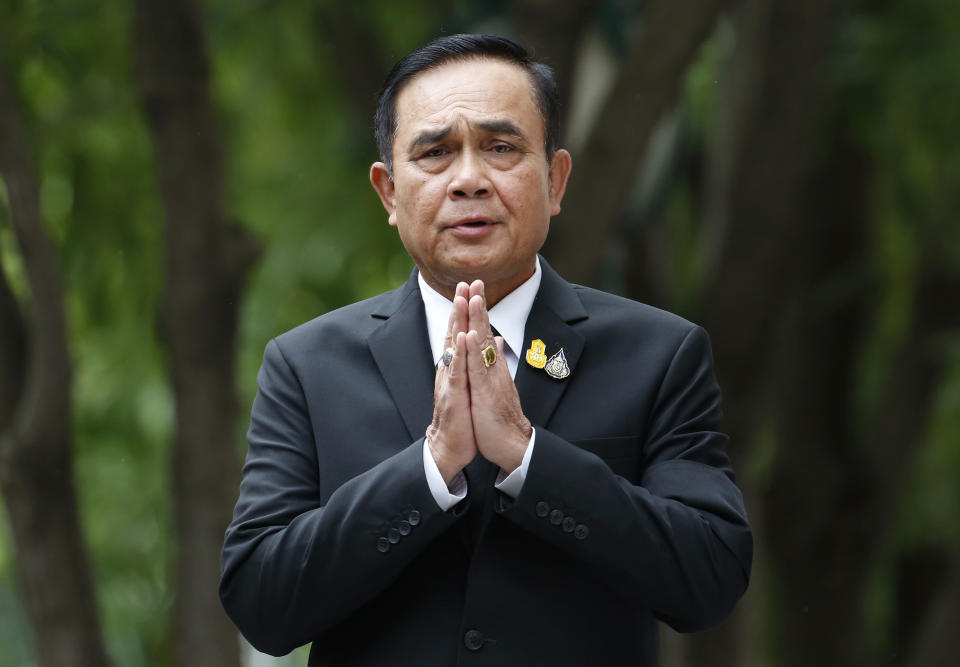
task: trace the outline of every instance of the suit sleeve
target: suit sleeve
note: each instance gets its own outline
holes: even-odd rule
[[[442,512],[432,497],[425,478],[421,439],[334,490],[325,503],[321,503],[317,451],[302,387],[275,340],[268,344],[258,378],[258,392],[254,402],[248,436],[249,448],[234,517],[226,533],[222,557],[220,593],[224,607],[241,632],[258,650],[280,656],[314,639],[386,588],[422,549],[455,521],[459,512]]]
[[[642,455],[643,465],[637,485],[614,473],[602,459],[539,427],[528,475],[516,502],[500,495],[497,509],[505,517],[584,560],[586,566],[621,593],[650,609],[660,618],[679,631],[696,631],[715,625],[727,615],[746,588],[749,578],[753,544],[741,494],[736,486],[724,447],[727,437],[717,431],[721,414],[719,389],[715,380],[708,337],[700,327],[693,327],[679,345],[661,383],[649,421]]]

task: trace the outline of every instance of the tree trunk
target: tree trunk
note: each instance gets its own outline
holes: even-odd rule
[[[17,576],[27,616],[32,626],[38,663],[44,667],[85,666],[98,667],[109,663],[103,643],[87,553],[80,527],[72,464],[71,374],[63,289],[54,248],[44,231],[40,214],[38,182],[17,112],[17,92],[0,65],[0,169],[8,195],[10,216],[19,245],[32,298],[25,321],[0,265],[0,399],[0,483],[9,517],[17,565]]]
[[[241,227],[228,221],[224,213],[221,145],[209,92],[209,69],[198,8],[189,0],[136,0],[133,31],[138,69],[138,84],[157,155],[165,224],[165,283],[162,320],[176,405],[176,433],[173,452],[174,520],[177,531],[176,582],[173,622],[175,664],[235,667],[239,662],[239,638],[218,600],[219,553],[237,491],[237,416],[234,370],[238,310],[245,277],[260,251],[257,245]]]
[[[742,440],[757,432],[758,425],[775,425],[777,450],[764,499],[763,548],[777,584],[776,619],[782,665],[864,664],[862,599],[870,560],[892,519],[901,484],[926,422],[926,407],[939,378],[938,359],[930,356],[929,340],[947,326],[942,305],[958,288],[933,272],[920,282],[913,328],[892,365],[888,394],[868,418],[872,427],[863,428],[854,383],[875,288],[868,273],[870,245],[867,234],[869,169],[842,122],[821,110],[833,107],[826,93],[825,61],[837,8],[828,1],[786,4],[751,0],[741,6],[736,48],[756,50],[753,56],[740,59],[732,80],[740,83],[725,97],[741,118],[722,125],[708,180],[705,242],[713,249],[701,317],[713,337],[727,403],[728,425]],[[833,123],[832,141],[824,158],[812,150],[824,119]],[[929,274],[936,262],[920,262]]]
[[[956,630],[960,625],[960,559],[957,559],[939,594],[919,624],[920,629],[909,656],[903,663],[908,667],[938,667],[954,664],[956,660]]]
[[[820,1],[785,5],[767,0],[748,0],[739,7],[736,22],[736,49],[707,182],[704,242],[710,251],[702,317],[714,341],[727,403],[728,427],[737,434],[733,455],[762,428],[777,427],[777,452],[758,534],[765,537],[766,568],[772,566],[779,596],[776,617],[783,665],[856,664],[861,626],[860,602],[864,578],[854,565],[866,555],[856,527],[865,525],[862,485],[851,450],[850,385],[862,333],[865,286],[857,283],[844,302],[826,306],[819,300],[828,277],[839,278],[867,251],[863,235],[865,169],[854,149],[841,145],[834,153],[835,168],[820,180],[813,180],[819,162],[812,148],[826,97],[824,64],[832,22],[832,3]]]
[[[682,4],[663,0],[652,3],[640,39],[623,65],[620,75],[594,126],[579,157],[574,155],[574,169],[564,202],[564,212],[555,220],[544,253],[563,276],[572,282],[590,284],[601,259],[607,242],[625,207],[627,195],[635,181],[637,169],[652,131],[676,97],[682,83],[682,75],[711,31],[724,4],[723,0],[698,0]]]

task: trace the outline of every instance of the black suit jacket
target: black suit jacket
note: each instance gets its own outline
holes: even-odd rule
[[[312,641],[310,665],[656,665],[658,617],[680,631],[703,629],[722,620],[747,586],[752,554],[752,536],[718,428],[721,404],[706,333],[675,315],[598,291],[565,283],[541,258],[543,281],[526,324],[525,343],[542,338],[550,355],[563,347],[572,374],[557,381],[521,361],[515,380],[525,413],[536,428],[536,441],[525,484],[515,500],[493,489],[494,466],[478,456],[467,468],[468,497],[448,512],[441,511],[429,492],[422,463],[423,434],[431,418],[434,371],[416,273],[398,289],[327,314],[278,337],[267,345],[251,417],[248,452],[239,499],[223,548],[221,598],[231,618],[256,648],[277,656]]]

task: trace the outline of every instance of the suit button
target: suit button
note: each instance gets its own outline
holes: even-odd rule
[[[377,541],[377,548],[381,553],[385,553],[389,551],[390,547],[390,543],[386,537],[380,537]]]
[[[410,511],[408,515],[407,520],[411,526],[416,526],[420,523],[421,515],[419,511],[414,509]]]
[[[575,530],[576,522],[573,517],[567,516],[562,521],[561,527],[564,532],[569,533],[573,532]]]
[[[407,520],[403,520],[399,522],[398,529],[400,534],[404,536],[408,535],[411,531],[411,525]]]
[[[468,630],[464,636],[464,643],[467,649],[472,651],[476,651],[482,648],[484,641],[482,633],[477,630]]]
[[[574,534],[575,538],[581,540],[586,539],[589,534],[589,530],[587,526],[583,524],[579,524],[575,527]]]
[[[553,525],[559,525],[563,522],[564,517],[563,513],[559,510],[555,510],[551,511],[549,517],[550,523]]]
[[[547,517],[549,513],[550,509],[549,504],[543,501],[539,501],[536,505],[535,511],[537,516],[543,518]]]
[[[387,535],[387,538],[390,544],[395,544],[399,542],[400,538],[400,532],[398,528],[390,528]]]

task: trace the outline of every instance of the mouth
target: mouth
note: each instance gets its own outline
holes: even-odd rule
[[[457,221],[450,226],[456,228],[462,227],[476,229],[494,224],[493,220],[483,217],[474,217],[472,218],[465,218]]]
[[[449,225],[448,229],[458,236],[467,237],[477,237],[485,235],[487,232],[497,225],[496,221],[483,217],[471,217],[461,219]]]

